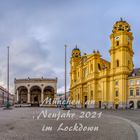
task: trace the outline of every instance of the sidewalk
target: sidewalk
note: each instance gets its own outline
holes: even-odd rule
[[[3,111],[3,107],[0,107],[0,111]]]

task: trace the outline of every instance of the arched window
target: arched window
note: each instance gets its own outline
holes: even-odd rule
[[[116,63],[117,67],[119,67],[119,60],[117,60]]]
[[[128,44],[129,46],[129,41]]]
[[[119,41],[116,41],[116,46],[119,46]]]
[[[128,59],[128,68],[130,65],[130,61]]]
[[[101,67],[99,63],[98,64],[98,68],[99,72],[101,69]]]

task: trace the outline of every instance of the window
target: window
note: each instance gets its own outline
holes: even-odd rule
[[[130,92],[130,96],[133,96],[133,89],[131,89]]]
[[[136,84],[139,85],[140,84],[140,80],[136,80]]]
[[[116,63],[117,67],[119,67],[119,60],[117,60]]]
[[[129,46],[129,42],[128,40],[128,44]]]
[[[138,87],[136,90],[136,96],[139,96],[140,95],[140,91]]]
[[[99,72],[101,69],[101,67],[99,63],[98,64],[98,68]]]
[[[116,92],[116,97],[118,97],[118,89]]]
[[[133,80],[130,80],[130,85],[133,85],[134,81],[133,83]]]
[[[116,41],[116,46],[119,46],[119,41]]]

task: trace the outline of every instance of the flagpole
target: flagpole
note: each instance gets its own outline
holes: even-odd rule
[[[8,45],[7,50],[7,90],[8,92],[7,95],[8,93],[7,98],[7,108],[9,108],[9,51],[10,47]]]
[[[66,90],[67,86],[67,75],[66,77],[67,73],[67,52],[66,48],[67,50],[67,45],[65,45],[65,102],[67,100],[66,96],[66,92],[67,88]]]
[[[65,99],[64,108],[63,110],[68,110],[67,105],[67,94],[66,96],[67,88],[67,45],[64,46],[65,52],[65,75],[64,73],[65,81],[65,92],[64,90],[65,94],[64,92]]]

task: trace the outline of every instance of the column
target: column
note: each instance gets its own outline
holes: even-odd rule
[[[79,97],[79,99],[77,98],[78,99],[77,102],[76,106],[77,108],[81,108],[81,102],[80,97],[81,99],[81,95],[80,91],[81,93],[80,88],[79,86],[77,90],[79,92],[75,92],[77,93],[77,97]]]
[[[137,109],[137,100],[134,100],[134,109]]]
[[[94,108],[98,107],[96,106],[96,102],[97,90],[96,82],[95,79],[92,83],[93,96],[93,100],[92,98],[93,102],[93,105],[92,103],[93,108]]]
[[[16,93],[17,103],[19,102],[19,91],[17,89]]]
[[[110,85],[109,98],[108,105],[108,109],[113,109],[113,102],[114,88],[114,81],[113,76],[110,81]]]
[[[41,94],[41,103],[45,102],[44,101],[44,94],[42,89]]]
[[[27,103],[30,103],[30,93],[28,89],[27,99]]]

